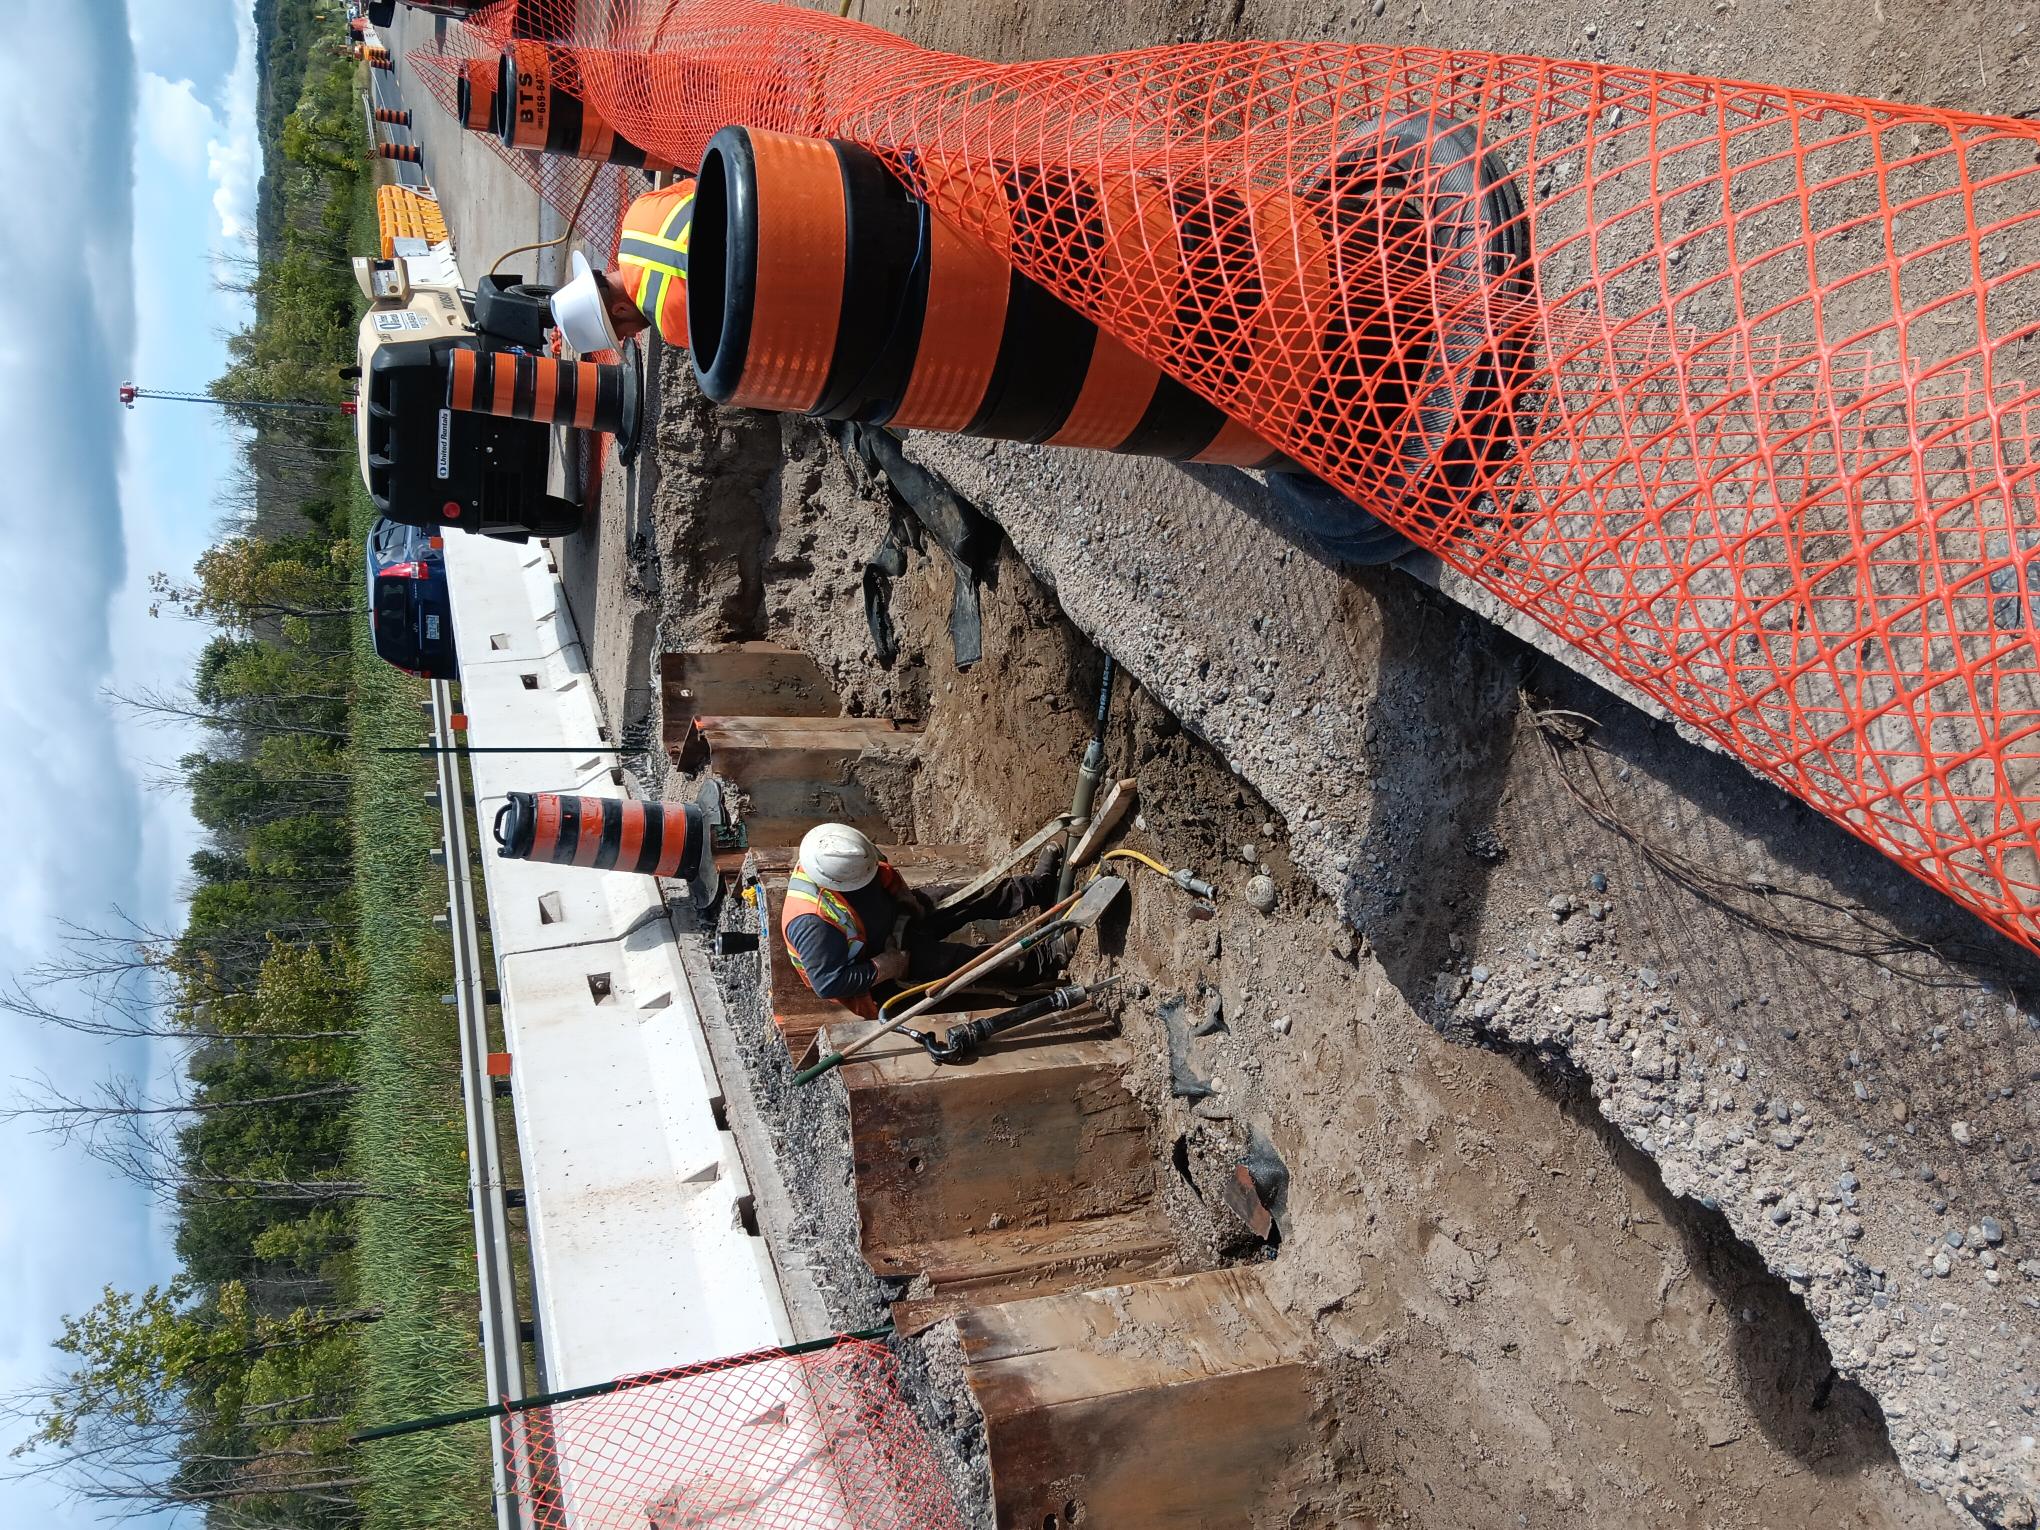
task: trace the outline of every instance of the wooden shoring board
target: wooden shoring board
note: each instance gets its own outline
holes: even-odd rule
[[[799,650],[760,641],[692,651],[662,653],[659,663],[662,709],[662,735],[669,750],[684,747],[691,722],[699,715],[762,716],[835,716],[842,708],[833,684],[811,657]]]
[[[894,1032],[843,1066],[849,1101],[852,1156],[864,1252],[880,1273],[898,1268],[883,1261],[896,1248],[933,1244],[986,1228],[992,1216],[1013,1227],[1079,1220],[1132,1210],[1153,1198],[1153,1159],[1146,1112],[1120,1082],[1132,1063],[1132,1050],[1103,1016],[1081,1010],[997,1038],[966,1064],[938,1064],[918,1044]],[[831,1024],[829,1045],[838,1050],[872,1027]]]
[[[969,1385],[984,1414],[996,1521],[1001,1528],[1094,1523],[1117,1530],[1282,1523],[1281,1484],[1290,1465],[1314,1452],[1312,1339],[1306,1326],[1275,1306],[1252,1265],[967,1309],[957,1317]]]
[[[937,1064],[917,1042],[895,1032],[844,1066],[862,1250],[875,1274],[927,1277],[928,1294],[895,1304],[894,1323],[910,1333],[970,1305],[1176,1271],[1182,1266],[1157,1196],[1148,1115],[1122,1084],[1133,1055],[1108,1018],[1087,1008],[1042,1020],[992,1041],[968,1064]],[[831,1023],[825,1044],[836,1049],[870,1031],[871,1022]],[[933,1016],[925,1028],[938,1033],[975,1015]]]
[[[882,846],[883,856],[913,885],[943,885],[961,881],[973,874],[980,858],[979,852],[974,846],[936,843]],[[798,839],[797,835],[793,843],[752,844],[753,862],[758,875],[787,874],[797,861]]]
[[[911,757],[919,734],[881,719],[838,717],[757,717],[720,716],[696,718],[695,725],[707,749],[707,764],[718,776],[746,790],[755,782],[814,782],[821,788],[839,787],[849,779],[851,767],[868,754],[905,759]]]
[[[1055,1293],[1177,1274],[1185,1267],[1173,1234],[1156,1204],[1150,1203],[1130,1212],[1080,1221],[1058,1221],[1042,1227],[987,1229],[926,1246],[901,1246],[890,1257],[899,1260],[895,1274],[911,1270],[926,1275],[931,1294],[895,1300],[891,1313],[895,1329],[909,1336],[966,1309]]]

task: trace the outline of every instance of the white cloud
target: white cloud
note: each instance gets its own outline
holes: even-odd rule
[[[226,81],[224,130],[207,140],[208,175],[214,185],[213,205],[218,215],[223,238],[230,242],[242,239],[253,227],[261,167],[257,128],[257,43],[251,7],[236,12],[235,23],[237,45],[234,66]]]
[[[216,128],[213,113],[198,97],[195,85],[188,79],[172,81],[146,71],[139,76],[140,87],[137,108],[137,130],[141,141],[152,145],[156,152],[189,175],[198,173],[205,163],[209,138]]]
[[[113,904],[157,924],[169,921],[192,832],[182,801],[138,790],[143,760],[176,755],[180,741],[109,716],[100,687],[168,682],[189,671],[189,648],[202,634],[145,618],[142,581],[151,568],[185,568],[214,516],[212,486],[231,459],[208,412],[172,404],[126,416],[112,400],[123,376],[159,386],[201,386],[223,362],[217,332],[241,319],[233,299],[212,290],[209,249],[253,224],[256,180],[254,50],[248,0],[213,0],[214,25],[199,29],[202,0],[143,0],[169,40],[138,69],[114,0],[40,6],[35,47],[0,56],[0,133],[17,148],[8,190],[37,216],[0,221],[0,251],[10,268],[42,272],[39,301],[66,318],[60,347],[0,331],[0,459],[9,463],[0,534],[32,579],[0,614],[0,641],[15,659],[0,674],[0,799],[20,804],[0,885],[0,982],[51,954],[56,916],[100,924]],[[16,1125],[0,1127],[11,1178],[0,1203],[0,1392],[34,1384],[57,1358],[47,1348],[60,1314],[88,1308],[105,1280],[131,1286],[161,1277],[170,1258],[165,1231],[140,1192]],[[45,1072],[80,1092],[110,1073],[149,1074],[159,1060],[147,1049],[30,1030],[0,1024],[0,1100],[14,1093],[13,1079]],[[0,1483],[0,1524],[84,1530],[94,1511],[66,1501],[57,1483]]]

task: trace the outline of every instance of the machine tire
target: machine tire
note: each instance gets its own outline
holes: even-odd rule
[[[539,513],[528,525],[529,534],[541,537],[558,537],[576,534],[582,529],[586,513],[581,505],[557,496],[548,495],[543,497]]]
[[[473,308],[473,322],[483,335],[502,344],[538,351],[544,348],[546,331],[551,323],[550,299],[556,289],[546,285],[519,281],[501,285],[496,278],[486,277],[476,293]]]

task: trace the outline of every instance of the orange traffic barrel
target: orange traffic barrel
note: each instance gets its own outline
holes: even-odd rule
[[[694,366],[703,392],[719,403],[1008,440],[1091,447],[1135,455],[1263,468],[1287,467],[1286,457],[989,251],[931,214],[871,153],[853,144],[732,127],[711,139],[700,167],[689,256],[688,316]],[[994,184],[999,199],[1025,193]]]
[[[377,146],[378,153],[382,159],[410,163],[422,163],[420,148],[414,145],[389,143],[385,142]]]
[[[510,147],[644,169],[649,172],[670,171],[679,167],[621,136],[591,105],[562,86],[561,54],[543,42],[516,39],[504,49],[498,65],[492,126],[503,143]]]
[[[409,109],[377,107],[374,114],[377,123],[407,127],[412,126],[412,118]]]
[[[502,857],[674,878],[690,884],[697,907],[712,902],[719,880],[702,809],[694,804],[666,803],[548,793],[511,792],[494,819],[493,833]]]
[[[446,403],[451,409],[615,434],[626,461],[635,451],[642,421],[641,390],[634,366],[623,363],[571,362],[521,351],[462,349],[451,352],[448,365]]]
[[[490,59],[470,59],[463,62],[456,84],[456,114],[464,128],[477,132],[493,132],[496,113],[498,62]]]

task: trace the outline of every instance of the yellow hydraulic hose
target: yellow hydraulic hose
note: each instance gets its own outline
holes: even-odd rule
[[[1100,867],[1106,861],[1118,858],[1131,859],[1162,875],[1173,879],[1178,874],[1144,853],[1133,849],[1122,848],[1106,852],[1100,859]]]
[[[1215,898],[1216,892],[1212,885],[1196,877],[1186,869],[1170,869],[1138,850],[1122,848],[1107,852],[1100,859],[1099,865],[1116,858],[1130,859],[1163,876],[1193,896],[1209,900]]]

